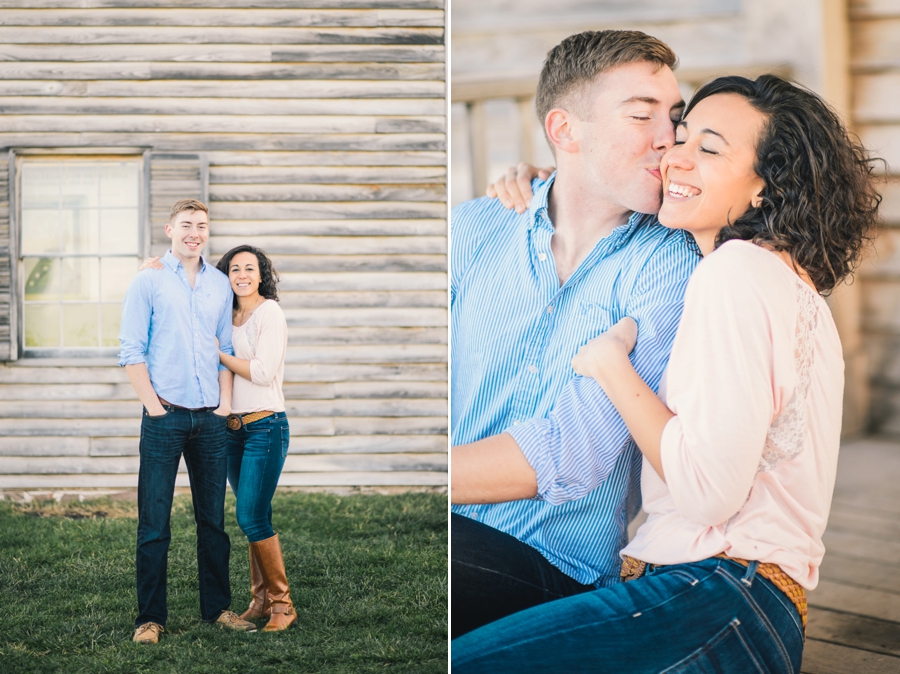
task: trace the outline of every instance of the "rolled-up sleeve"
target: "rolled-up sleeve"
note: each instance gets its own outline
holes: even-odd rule
[[[150,324],[153,306],[152,279],[146,274],[138,274],[130,284],[123,301],[119,338],[120,342],[120,350],[118,360],[120,366],[146,363],[146,356],[149,344],[150,332]]]
[[[270,302],[264,307],[264,313],[260,315],[259,332],[255,355],[250,361],[251,380],[254,385],[269,386],[276,376],[284,360],[287,340],[287,327],[283,312],[277,304]]]
[[[601,387],[591,378],[575,376],[562,391],[547,418],[530,420],[507,429],[537,474],[538,496],[553,505],[581,498],[599,485],[612,471],[619,456],[630,441],[630,435],[623,421]],[[685,287],[696,262],[675,247],[683,244],[672,238],[649,259],[636,282],[633,291],[614,321],[629,315],[638,323],[638,339],[630,359],[637,372],[654,391],[658,388],[679,322]]]

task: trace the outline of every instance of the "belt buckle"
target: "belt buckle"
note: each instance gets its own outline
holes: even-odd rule
[[[243,424],[242,416],[234,414],[230,414],[226,419],[226,427],[232,431],[236,431],[242,428]]]

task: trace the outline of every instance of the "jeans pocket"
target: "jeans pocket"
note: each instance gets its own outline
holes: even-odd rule
[[[286,457],[289,449],[290,437],[290,432],[289,427],[285,424],[281,429],[281,450],[282,458]]]
[[[735,618],[702,647],[698,649],[682,660],[661,672],[661,674],[769,674],[769,670],[765,665],[751,642],[746,638],[739,620]]]

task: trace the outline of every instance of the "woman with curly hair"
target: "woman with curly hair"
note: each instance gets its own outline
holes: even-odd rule
[[[699,89],[676,130],[675,144],[662,159],[663,202],[658,218],[663,225],[689,231],[703,259],[689,282],[681,321],[658,397],[641,379],[628,359],[637,335],[636,323],[627,317],[580,349],[571,363],[577,374],[596,379],[621,415],[643,457],[642,494],[647,520],[623,552],[622,584],[555,601],[506,617],[452,641],[453,672],[799,672],[806,626],[806,591],[816,587],[836,472],[840,434],[843,381],[842,349],[831,313],[822,297],[850,274],[876,220],[879,197],[873,184],[871,159],[817,95],[772,75],[752,81],[741,77],[721,77]]]
[[[284,315],[279,305],[276,287],[279,278],[269,258],[258,247],[242,245],[229,250],[219,261],[216,267],[229,277],[233,292],[233,334],[234,356],[219,352],[220,363],[235,374],[232,395],[232,412],[227,421],[227,463],[228,480],[236,497],[236,520],[249,542],[252,597],[251,604],[241,617],[246,620],[270,619],[262,631],[284,630],[296,621],[296,614],[292,604],[278,535],[273,531],[271,502],[287,455],[290,435],[282,388],[287,341],[287,327]]]

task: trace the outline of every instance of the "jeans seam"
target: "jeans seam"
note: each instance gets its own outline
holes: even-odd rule
[[[793,666],[788,651],[776,629],[774,627],[768,617],[758,604],[748,588],[719,567],[715,572],[722,575],[728,583],[738,590],[741,595],[754,612],[776,645],[785,665],[785,671],[789,672],[793,671]]]
[[[517,583],[545,593],[555,595],[561,599],[570,596],[552,591],[546,587],[537,585],[512,575],[488,568],[466,562],[457,561],[453,561],[452,564],[463,566],[496,575],[497,576],[512,580]]]

